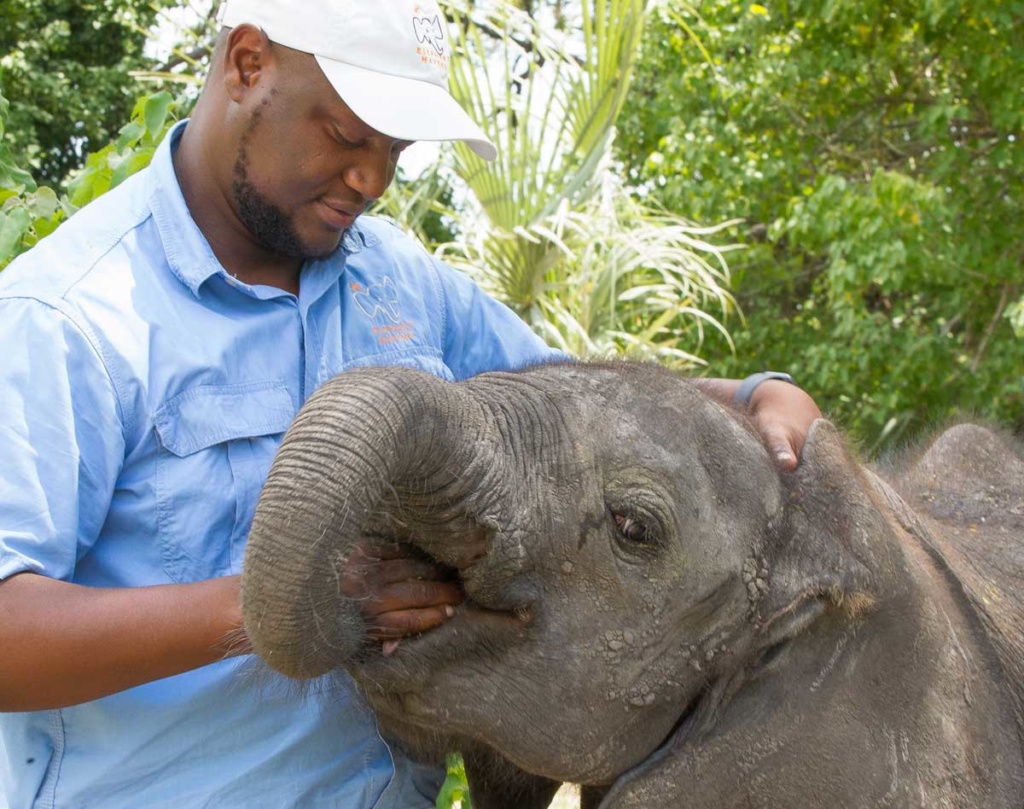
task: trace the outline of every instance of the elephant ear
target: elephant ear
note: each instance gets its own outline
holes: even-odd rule
[[[872,607],[880,575],[897,560],[890,558],[892,545],[885,540],[893,531],[860,466],[852,457],[836,427],[821,418],[813,423],[796,472],[789,477],[782,519],[777,522],[778,533],[770,539],[765,553],[770,580],[758,609],[762,631],[770,644],[798,634],[829,609],[841,609],[852,616]]]

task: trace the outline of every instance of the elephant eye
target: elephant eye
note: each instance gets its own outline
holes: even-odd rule
[[[613,513],[613,517],[620,535],[631,542],[638,544],[648,544],[652,539],[650,533],[645,525],[634,518],[617,513]]]

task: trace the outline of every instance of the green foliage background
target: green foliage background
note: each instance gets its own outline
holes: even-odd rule
[[[156,148],[168,130],[179,117],[184,102],[176,101],[167,90],[137,99],[129,123],[121,127],[117,139],[87,157],[84,163],[67,184],[67,193],[60,195],[49,186],[39,186],[30,173],[21,167],[4,138],[5,122],[9,108],[7,100],[0,94],[0,269],[55,229],[68,216],[148,164]]]
[[[1024,242],[1021,237],[1024,98],[1024,0],[986,0],[969,5],[945,0],[843,3],[826,0],[788,0],[776,3],[668,0],[648,13],[639,65],[616,128],[615,155],[630,185],[622,193],[699,223],[744,222],[718,241],[741,241],[747,249],[730,253],[732,292],[744,316],[726,321],[728,336],[712,329],[699,336],[709,375],[740,376],[767,366],[791,370],[832,416],[873,452],[882,451],[946,419],[981,416],[1024,430]],[[132,0],[79,4],[15,0],[0,7],[0,86],[11,102],[0,106],[0,266],[56,227],[63,217],[146,163],[156,139],[182,106],[166,95],[145,96],[135,106],[131,124],[120,127],[140,89],[128,69],[141,66],[145,34],[162,5]],[[440,240],[473,234],[447,204],[432,204],[431,220]],[[537,2],[531,13],[550,11],[561,26],[573,26],[573,3]],[[681,331],[669,352],[692,357],[694,335]],[[451,186],[433,174],[428,195],[451,201]],[[404,186],[405,198],[425,191],[414,182]],[[618,343],[632,340],[616,321]],[[81,166],[88,147],[101,147]],[[77,181],[65,189],[68,168]],[[588,282],[562,286],[584,291]]]
[[[721,344],[706,353],[715,374],[737,377],[766,366],[791,370],[828,411],[870,449],[881,450],[942,420],[962,415],[988,417],[1024,430],[1024,345],[1012,329],[1021,327],[1024,274],[1022,121],[1024,117],[1024,3],[1008,0],[963,3],[940,0],[842,2],[797,0],[761,4],[706,0],[696,5],[675,0],[650,19],[637,76],[619,128],[618,154],[634,181],[659,203],[702,221],[745,220],[740,236],[750,248],[731,257],[735,295],[747,318],[731,326],[736,352]]]
[[[136,98],[146,91],[131,73],[151,66],[144,55],[144,46],[161,8],[177,5],[174,0],[4,0],[0,5],[0,89],[9,101],[6,140],[24,167],[30,167],[39,183],[57,188],[71,169],[78,167],[87,153],[99,149],[114,137],[132,111]]]

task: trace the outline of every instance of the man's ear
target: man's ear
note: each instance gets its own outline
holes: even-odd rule
[[[230,30],[224,53],[223,78],[226,94],[237,103],[242,103],[246,95],[256,87],[261,76],[271,60],[271,44],[265,33],[259,27],[249,24],[241,24]]]
[[[821,418],[813,423],[797,471],[790,477],[783,515],[765,553],[769,571],[769,583],[758,610],[759,624],[769,646],[803,631],[822,615],[840,610],[852,617],[873,607],[880,578],[896,561],[893,557],[892,529],[874,496],[861,468],[850,455],[837,429]]]

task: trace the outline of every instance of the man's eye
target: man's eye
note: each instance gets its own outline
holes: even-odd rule
[[[358,148],[358,144],[346,137],[340,130],[335,129],[332,131],[333,139],[340,145],[347,148]]]

